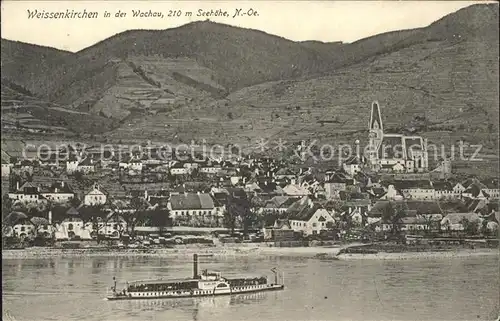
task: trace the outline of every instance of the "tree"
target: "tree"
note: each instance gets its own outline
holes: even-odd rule
[[[82,182],[84,178],[83,173],[81,171],[78,171],[74,172],[74,177],[77,182]]]
[[[460,221],[464,229],[464,232],[468,235],[474,235],[478,234],[479,230],[479,228],[478,223],[474,221],[474,222],[469,221],[467,218],[463,217]]]
[[[45,204],[46,203],[38,203],[28,202],[30,203],[19,202],[12,206],[12,210],[22,212],[31,217],[43,217],[49,203]]]
[[[53,223],[58,222],[62,222],[66,217],[66,213],[68,210],[68,208],[67,207],[60,204],[55,204],[49,203],[48,210],[50,210],[52,213],[52,221]]]
[[[491,233],[490,232],[488,228],[488,224],[489,220],[485,219],[481,222],[481,226],[480,230],[481,234],[485,235],[483,236],[487,236]]]
[[[233,234],[236,226],[236,217],[234,214],[234,212],[228,208],[224,213],[223,220],[223,226],[231,231],[231,234]]]
[[[147,210],[151,205],[143,198],[137,197],[133,197],[130,202],[129,209],[125,210],[121,209],[120,213],[123,218],[127,224],[127,227],[130,237],[133,238],[135,237],[135,227],[146,218],[146,214]]]
[[[355,222],[354,224],[352,217],[349,213],[345,212],[344,214],[340,216],[340,220],[339,225],[340,229],[344,230],[345,231],[349,231],[355,226]]]
[[[147,216],[151,225],[152,226],[159,227],[160,229],[160,235],[163,231],[163,228],[172,226],[172,219],[171,219],[169,210],[166,208],[155,207],[154,209],[147,212]]]
[[[439,221],[435,220],[431,215],[425,217],[426,229],[426,233],[430,235],[431,233],[432,235],[432,231],[436,229],[439,230],[439,228],[437,228],[439,225]]]
[[[77,207],[81,204],[81,201],[76,197],[74,197],[70,199],[69,204],[71,206],[76,208]]]
[[[274,225],[275,221],[281,218],[281,216],[279,212],[275,210],[271,211],[263,212],[262,216],[258,218],[261,224],[261,227],[266,227]]]
[[[9,215],[12,210],[12,206],[13,202],[12,201],[8,196],[8,194],[6,194],[3,196],[2,205],[2,221],[4,220],[7,215]]]
[[[389,202],[382,210],[382,220],[387,223],[391,224],[391,233],[395,236],[399,238],[401,237],[401,226],[402,220],[406,215],[406,208],[404,204],[400,202]]]

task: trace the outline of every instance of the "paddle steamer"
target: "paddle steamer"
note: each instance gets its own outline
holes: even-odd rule
[[[200,275],[198,272],[198,254],[193,254],[193,274],[192,278],[182,279],[166,279],[148,280],[128,282],[125,288],[121,291],[117,290],[116,279],[114,278],[114,284],[111,288],[111,294],[107,296],[108,300],[154,299],[165,298],[183,298],[238,294],[280,290],[284,289],[283,275],[280,283],[278,279],[278,271],[274,268],[271,270],[274,274],[274,282],[269,282],[266,277],[250,278],[251,277],[233,278],[224,278],[220,272],[210,272],[204,269]]]

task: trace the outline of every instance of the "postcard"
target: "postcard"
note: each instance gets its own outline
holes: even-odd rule
[[[500,314],[499,271],[499,6],[491,1],[18,1],[1,1],[1,45],[2,275],[3,319],[36,321],[227,320],[498,320]]]

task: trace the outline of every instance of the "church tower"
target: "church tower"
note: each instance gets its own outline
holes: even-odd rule
[[[376,101],[372,103],[370,120],[369,127],[369,162],[371,166],[375,169],[378,165],[378,152],[381,146],[382,141],[383,137],[383,127],[379,105]]]

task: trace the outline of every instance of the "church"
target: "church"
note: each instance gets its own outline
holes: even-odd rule
[[[371,109],[371,113],[369,125],[369,134],[368,167],[372,170],[378,172],[405,173],[420,173],[428,171],[428,156],[427,147],[422,137],[418,136],[407,136],[400,134],[388,133],[384,133],[379,103],[373,101]]]

